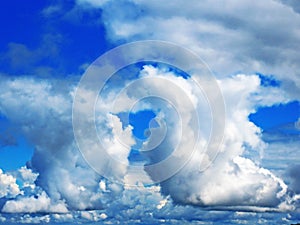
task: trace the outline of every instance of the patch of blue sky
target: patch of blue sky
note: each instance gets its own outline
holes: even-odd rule
[[[156,114],[151,110],[142,110],[144,111],[139,111],[135,113],[130,113],[129,116],[129,123],[132,127],[133,125],[133,133],[134,137],[141,139],[147,139],[148,137],[145,132],[148,128],[149,130],[149,124],[152,119],[156,117]]]
[[[18,1],[14,0],[10,1],[2,1],[0,9],[0,27],[6,31],[2,32],[0,38],[0,51],[7,51],[7,44],[12,42],[19,43],[26,43],[27,46],[31,48],[36,46],[40,38],[39,34],[42,32],[43,28],[44,21],[41,20],[41,12],[43,8],[47,6],[47,1],[39,1],[37,2],[33,0],[23,1]]]
[[[26,1],[13,1],[2,2],[0,10],[0,26],[6,30],[0,37],[0,52],[1,56],[0,67],[2,73],[18,75],[27,75],[33,74],[43,76],[48,75],[47,72],[52,76],[65,76],[82,73],[81,69],[81,65],[92,63],[97,57],[112,47],[106,40],[105,30],[101,21],[96,23],[101,16],[101,10],[87,10],[74,8],[75,1],[67,1],[63,3],[57,2],[57,10],[55,14],[49,15],[45,15],[45,9],[49,6],[47,1],[40,2],[36,2],[32,0]],[[70,13],[65,14],[66,10]]]
[[[273,75],[265,75],[261,73],[258,73],[257,71],[256,75],[258,75],[260,79],[260,85],[265,87],[269,87],[269,86],[274,87],[278,87],[282,84],[281,83],[280,81],[275,79]]]
[[[26,165],[26,162],[30,160],[33,154],[33,146],[30,145],[24,136],[21,135],[14,127],[12,123],[0,114],[0,168],[5,171],[9,171],[14,170]]]
[[[255,124],[264,130],[269,130],[288,123],[295,123],[300,117],[300,102],[298,101],[293,101],[286,104],[280,104],[267,107],[262,107],[258,108],[256,112],[249,115],[249,119]]]
[[[27,161],[29,161],[32,157],[34,149],[23,136],[19,136],[18,138],[17,136],[17,141],[16,145],[10,145],[0,148],[0,168],[5,171],[12,171],[18,169],[23,166],[25,166]]]
[[[144,141],[146,141],[149,136],[149,134],[147,135],[146,131],[150,129],[149,124],[151,120],[155,118],[156,116],[155,112],[151,110],[143,110],[135,113],[119,113],[118,116],[121,120],[123,125],[123,128],[129,125],[133,126],[132,134],[136,141],[136,144],[131,151],[129,156],[128,159],[130,162],[145,161],[145,158],[141,155],[139,150],[138,149],[140,148]]]

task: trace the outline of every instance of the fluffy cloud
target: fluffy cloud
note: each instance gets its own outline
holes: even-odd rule
[[[16,178],[11,175],[3,173],[3,172],[0,168],[0,198],[5,197],[10,198],[15,197],[20,194],[22,193],[19,188],[18,184],[16,182]]]
[[[154,96],[164,99],[163,103],[150,98],[146,104],[137,104],[135,110],[153,109],[157,114],[157,120],[161,127],[164,123],[168,130],[161,143],[156,140],[159,136],[145,143],[146,150],[153,141],[159,143],[154,149],[143,152],[151,165],[167,159],[170,154],[174,154],[174,147],[179,146],[174,158],[187,159],[184,155],[192,149],[191,140],[196,139],[195,131],[202,135],[196,143],[198,147],[185,167],[179,171],[173,171],[174,165],[166,165],[169,171],[176,175],[161,183],[162,194],[170,195],[175,202],[184,204],[216,206],[276,207],[285,200],[287,188],[284,182],[267,170],[262,168],[251,160],[242,156],[246,150],[251,152],[263,151],[265,146],[260,137],[260,129],[248,120],[248,115],[255,110],[256,104],[267,105],[269,96],[260,94],[279,92],[277,87],[261,87],[258,76],[237,75],[233,77],[217,80],[224,95],[226,106],[226,124],[224,138],[219,155],[204,172],[199,170],[201,163],[211,160],[203,150],[208,141],[212,118],[209,112],[209,106],[200,91],[196,87],[191,78],[185,79],[165,69],[158,69],[152,66],[145,66],[136,84],[131,83],[119,97],[127,103],[120,108],[111,107],[105,104],[96,104],[96,126],[108,154],[121,162],[119,166],[113,168],[112,173],[122,178],[130,185],[136,185],[145,175],[133,175],[127,170],[129,150],[134,143],[131,132],[132,127],[123,127],[122,122],[115,114],[131,110],[132,104],[144,96]],[[71,125],[71,104],[73,89],[56,88],[55,84],[59,83],[65,87],[70,84],[58,80],[38,82],[31,78],[20,78],[3,80],[0,94],[0,111],[10,120],[14,121],[26,136],[36,146],[32,160],[28,165],[31,169],[21,168],[18,173],[26,195],[6,202],[3,208],[3,212],[66,212],[70,210],[98,209],[118,207],[110,202],[118,196],[122,199],[119,205],[138,204],[143,197],[139,196],[132,200],[132,191],[101,177],[86,164],[76,146]],[[157,210],[165,208],[166,200],[158,193],[154,205]],[[193,110],[199,111],[201,126],[195,126]],[[96,153],[89,144],[94,137],[85,132],[86,147]],[[106,162],[100,156],[94,155],[101,168],[105,168]],[[111,93],[107,93],[105,101],[118,94],[112,85]],[[158,180],[154,170],[150,171],[146,169],[153,181]],[[86,98],[91,101],[89,91],[85,90]],[[80,107],[80,113],[85,113],[86,107]],[[281,96],[277,101],[289,100]],[[23,114],[15,113],[22,109]],[[153,135],[158,131],[152,128]],[[178,119],[182,121],[181,125],[177,123]],[[230,179],[235,185],[228,183]]]
[[[95,7],[101,7],[103,14],[103,20],[108,32],[109,39],[116,42],[149,39],[155,39],[171,41],[187,47],[196,52],[212,69],[219,77],[241,71],[245,73],[261,72],[265,74],[274,74],[276,78],[282,81],[284,89],[295,98],[299,98],[300,81],[298,60],[299,56],[300,36],[299,37],[300,16],[297,12],[294,1],[279,1],[269,0],[263,4],[259,2],[245,1],[241,2],[231,1],[221,1],[217,4],[211,1],[191,1],[187,5],[185,1],[179,0],[163,4],[159,1],[108,1],[100,5],[91,4]],[[85,2],[94,2],[79,0],[78,4]]]
[[[253,159],[255,159],[255,154],[261,155],[266,145],[261,139],[261,130],[248,120],[248,115],[255,110],[258,102],[263,105],[265,102],[262,97],[268,98],[268,96],[263,96],[257,93],[266,93],[265,87],[261,87],[258,76],[237,75],[231,78],[226,78],[218,81],[224,95],[226,107],[226,124],[223,142],[219,154],[215,160],[211,161],[211,165],[205,171],[200,171],[201,165],[206,158],[205,153],[202,148],[206,148],[201,142],[208,143],[207,137],[199,141],[198,147],[195,151],[191,159],[183,169],[167,180],[161,183],[162,191],[165,195],[170,195],[177,202],[185,204],[219,206],[246,206],[277,207],[284,199],[287,192],[287,187],[282,180],[267,170],[262,168],[251,160],[242,156],[246,150],[252,152]],[[187,155],[188,149],[192,147],[189,144],[194,137],[183,131],[180,145],[175,141],[179,140],[167,135],[162,143],[152,151],[146,153],[151,164],[165,159],[172,152],[176,145],[184,149]],[[199,94],[192,87],[189,80],[185,80],[159,70],[152,68],[146,67],[142,73],[157,77],[166,75],[166,77],[186,90],[190,90],[190,99]],[[168,118],[164,118],[167,124],[169,130],[172,130],[172,136],[179,127],[172,126],[173,122],[178,120],[175,116],[168,112]],[[186,128],[182,128],[184,131],[191,130],[195,132],[189,121],[192,117],[187,113],[183,113],[179,115],[182,121],[186,121]],[[160,94],[169,90],[166,88],[162,91],[161,87],[156,89],[155,82],[151,81],[151,85],[152,90]],[[150,171],[146,168],[151,178],[157,179],[157,170]],[[204,134],[210,129],[202,130],[204,126],[209,126],[201,121],[201,127],[196,127]],[[196,109],[204,109],[204,102],[198,100]],[[182,95],[175,97],[179,102],[183,102]],[[184,108],[189,112],[194,109],[186,106]],[[251,99],[258,94],[262,99]],[[144,83],[143,88],[148,86]],[[173,90],[168,93],[175,93]],[[204,117],[204,122],[208,119]]]
[[[16,200],[10,200],[6,202],[2,209],[2,212],[11,213],[22,213],[26,212],[26,213],[47,212],[54,212],[65,213],[68,211],[64,203],[54,204],[51,203],[51,199],[47,196],[45,192],[41,192],[43,193],[34,196],[28,197],[22,197]]]
[[[147,39],[157,39],[171,41],[191,49],[197,53],[211,68],[219,79],[219,84],[224,94],[226,106],[226,125],[223,144],[220,155],[208,170],[197,175],[197,169],[204,155],[195,154],[190,163],[181,171],[173,177],[162,184],[162,189],[165,194],[169,194],[177,201],[184,203],[201,204],[241,205],[278,206],[288,188],[282,180],[263,168],[258,164],[262,157],[266,145],[261,139],[261,130],[248,120],[248,115],[254,112],[258,106],[269,106],[279,103],[285,103],[294,99],[299,100],[300,87],[298,58],[300,38],[299,33],[299,15],[294,2],[290,1],[283,3],[279,1],[268,0],[268,4],[248,1],[241,3],[230,1],[225,4],[215,4],[210,1],[199,2],[193,1],[188,5],[182,0],[164,4],[158,1],[107,1],[97,5],[88,1],[78,1],[79,5],[85,2],[102,9],[104,23],[108,31],[108,38],[116,43]],[[247,73],[261,72],[265,74],[273,74],[281,83],[280,88],[261,87],[258,76],[237,75],[227,78],[231,74],[235,74],[239,71]],[[148,157],[152,163],[163,158],[174,145],[174,141],[166,135],[166,140],[154,154],[149,153]],[[242,155],[246,153],[250,154],[255,163]],[[229,184],[227,180],[236,180],[235,186]],[[210,190],[216,190],[220,193],[216,199],[215,192]],[[150,172],[150,176],[155,177],[155,173]],[[172,120],[172,114],[167,121]],[[210,188],[206,189],[208,183]]]
[[[33,189],[35,188],[35,184],[34,183],[36,180],[39,174],[35,173],[33,173],[31,169],[26,168],[28,167],[22,166],[18,171],[18,176],[17,176],[19,181],[22,181],[22,186],[25,187],[31,187]]]
[[[13,79],[6,77],[1,77],[0,106],[0,111],[8,120],[13,121],[15,125],[35,147],[34,155],[28,165],[32,171],[22,167],[18,173],[19,177],[27,191],[29,196],[21,197],[15,201],[7,202],[3,210],[10,211],[45,211],[49,210],[55,211],[57,205],[61,205],[61,202],[65,202],[68,209],[83,209],[90,208],[97,209],[102,208],[104,203],[115,197],[123,189],[116,184],[107,183],[107,187],[109,194],[101,191],[99,184],[102,178],[94,171],[89,166],[82,157],[77,147],[73,136],[72,123],[72,99],[73,89],[69,81],[54,80],[50,81],[22,77]],[[5,186],[5,193],[10,192],[14,195],[19,193],[18,185],[14,184],[15,180],[11,176],[2,175],[6,182],[9,178],[9,184]],[[38,192],[39,197],[35,199],[34,194],[35,185],[43,189],[45,194]],[[111,136],[110,128],[104,128],[103,132]],[[32,208],[25,208],[29,203],[32,204]],[[32,170],[39,175],[33,174]],[[126,153],[123,160],[126,160]],[[102,122],[108,123],[109,120]],[[36,178],[35,184],[33,183]]]

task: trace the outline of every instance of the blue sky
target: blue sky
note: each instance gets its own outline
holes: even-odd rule
[[[0,11],[0,110],[0,224],[42,222],[58,224],[87,223],[98,221],[137,223],[141,221],[145,223],[189,223],[203,221],[208,223],[233,224],[241,222],[257,223],[262,217],[270,224],[280,221],[286,224],[300,221],[300,200],[299,175],[294,172],[300,170],[300,67],[298,62],[300,49],[300,10],[296,1],[269,1],[264,5],[247,0],[239,3],[230,0],[224,9],[211,1],[201,3],[192,0],[188,3],[180,0],[164,4],[159,1],[113,1],[109,0],[25,1],[2,1]],[[170,65],[150,61],[140,62],[126,67],[111,76],[95,104],[97,134],[109,155],[116,158],[121,163],[110,168],[101,152],[94,153],[101,172],[109,170],[121,184],[92,169],[77,140],[72,122],[74,110],[72,104],[81,78],[86,75],[89,67],[98,57],[121,44],[144,40],[157,40],[170,42],[194,52],[206,64],[222,92],[226,111],[223,141],[218,154],[206,171],[198,172],[199,165],[210,158],[203,150],[208,142],[211,123],[210,103],[195,83],[197,76]],[[185,165],[166,180],[155,182],[156,174],[146,167],[175,154],[175,146],[188,153],[199,131],[195,153]],[[93,134],[86,133],[84,137],[89,151],[96,151],[91,144]],[[147,95],[163,97],[163,102],[139,97]],[[197,131],[193,110],[198,113],[200,125]],[[177,167],[169,164],[165,167],[165,172]],[[139,82],[133,89],[127,88],[135,82]],[[185,101],[187,97],[192,103],[194,109]],[[95,83],[102,81],[100,73]],[[117,99],[121,99],[118,105],[113,105]],[[119,55],[117,61],[127,56]],[[143,165],[137,169],[131,165]],[[158,145],[149,150],[153,143]],[[233,187],[230,182],[238,184]]]
[[[38,2],[9,1],[11,2],[5,2],[1,8],[1,27],[4,27],[5,31],[1,37],[1,44],[0,48],[3,55],[3,59],[1,65],[2,71],[12,73],[16,75],[23,74],[38,75],[33,72],[39,67],[48,67],[51,71],[51,76],[66,76],[66,74],[78,73],[80,65],[87,62],[91,62],[109,48],[109,44],[105,40],[105,31],[101,22],[95,21],[102,14],[98,10],[90,12],[75,10],[66,15],[61,11],[54,15],[50,15],[47,19],[47,11],[45,10],[50,3],[46,1],[37,3]],[[72,1],[68,1],[62,4],[57,3],[63,10],[70,11],[76,4]],[[76,21],[72,21],[72,17],[75,17]]]
[[[259,108],[258,109],[256,113],[250,115],[250,120],[256,124],[264,130],[275,128],[275,127],[289,123],[295,123],[298,119],[300,114],[299,110],[300,106],[298,101],[294,101],[286,104],[281,104],[269,107],[265,107]]]

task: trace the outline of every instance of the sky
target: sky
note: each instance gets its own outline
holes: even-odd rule
[[[0,25],[2,29],[0,37],[0,224],[42,223],[57,224],[162,224],[285,224],[300,223],[300,64],[300,3],[296,0],[267,0],[262,3],[250,1],[188,1],[175,0],[167,4],[157,0],[103,0],[29,1],[12,0],[2,2],[0,9]]]

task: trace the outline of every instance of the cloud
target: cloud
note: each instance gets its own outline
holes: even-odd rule
[[[9,213],[22,213],[26,212],[26,213],[47,212],[65,213],[68,212],[68,211],[65,204],[64,203],[52,204],[50,199],[45,192],[41,192],[43,193],[34,196],[28,197],[22,197],[18,199],[14,200],[8,200],[5,204],[2,209],[2,212]]]
[[[6,182],[7,186],[9,181],[10,182],[8,190],[5,196],[1,196],[7,198],[2,208],[2,212],[9,213],[20,213],[53,212],[64,213],[69,212],[65,204],[62,200],[54,204],[47,194],[34,184],[39,174],[37,174],[32,172],[32,170],[25,167],[23,167],[16,171],[11,172],[16,175],[16,179],[11,175],[2,174],[2,178],[6,178]],[[20,185],[15,184],[17,180]]]
[[[131,109],[131,105],[143,95],[160,97],[170,103],[149,99],[147,104],[136,105],[135,111],[151,108],[157,115],[156,120],[164,122],[169,127],[162,143],[151,151],[144,151],[150,164],[165,160],[173,151],[175,146],[180,147],[176,157],[183,158],[182,154],[194,149],[191,140],[195,138],[195,132],[199,132],[201,135],[195,152],[184,168],[167,180],[161,183],[161,192],[165,195],[169,195],[175,203],[205,206],[230,207],[236,206],[253,207],[275,207],[284,202],[288,189],[282,180],[269,171],[256,164],[250,159],[243,157],[245,151],[263,151],[265,146],[261,138],[260,129],[250,122],[248,116],[258,104],[270,104],[267,93],[273,94],[277,87],[261,87],[258,75],[247,76],[242,74],[218,80],[224,96],[227,108],[225,134],[220,154],[207,170],[199,172],[201,163],[211,160],[206,155],[205,146],[208,141],[211,124],[211,117],[208,104],[200,90],[196,88],[191,78],[185,79],[174,74],[174,72],[145,65],[135,86],[131,82],[119,97],[124,102],[122,107],[111,108],[105,104],[96,103],[96,125],[103,144],[108,154],[121,162],[119,166],[112,168],[111,173],[133,185],[141,176],[132,177],[127,169],[130,149],[135,143],[132,137],[132,127],[123,127],[121,119],[115,115],[120,112],[126,112]],[[6,202],[2,210],[4,212],[67,212],[71,210],[104,209],[124,210],[129,215],[143,214],[142,209],[136,209],[149,197],[153,203],[154,210],[163,210],[167,204],[166,199],[158,191],[154,199],[150,198],[148,190],[133,198],[134,189],[127,189],[102,177],[89,167],[78,150],[73,135],[71,120],[71,106],[74,90],[71,81],[43,80],[23,77],[12,79],[2,77],[0,96],[0,110],[7,118],[15,123],[26,137],[35,147],[34,154],[27,168],[21,168],[16,175],[22,182],[25,195]],[[105,168],[107,164],[90,144],[94,137],[85,132],[85,145],[101,168]],[[112,84],[111,89],[104,97],[104,102],[117,103],[109,100],[118,93]],[[199,110],[201,127],[195,126],[193,114],[194,110]],[[92,96],[88,89],[84,89],[84,94],[89,103]],[[274,98],[272,105],[278,101],[289,101],[283,97]],[[145,168],[149,175],[155,181],[155,174]],[[85,114],[87,107],[82,106],[79,113]],[[180,126],[176,123],[179,119],[184,122]],[[174,165],[168,165],[171,172]],[[107,213],[108,217],[115,215]],[[185,133],[180,133],[181,128]]]
[[[61,202],[65,202],[65,208],[70,209],[85,209],[89,208],[96,209],[103,208],[105,203],[116,197],[123,188],[119,185],[106,181],[107,192],[101,191],[99,184],[102,179],[84,160],[76,145],[73,135],[72,124],[72,97],[74,89],[69,80],[64,81],[56,80],[43,80],[25,77],[13,78],[1,77],[0,106],[0,111],[9,121],[13,121],[15,125],[26,138],[35,148],[33,156],[28,166],[34,173],[22,167],[19,172],[20,179],[23,183],[24,189],[27,185],[28,196],[21,197],[16,200],[8,201],[3,209],[10,212],[17,211],[55,211],[58,204],[61,209]],[[111,135],[110,127],[103,126],[102,134]],[[36,178],[35,184],[38,188],[37,192],[38,198],[34,197],[35,191],[31,189],[36,187],[31,182]],[[10,186],[10,188],[15,191],[11,193],[15,195],[18,193],[17,186]],[[122,161],[127,162],[127,155],[125,151]],[[106,125],[110,121],[101,119]],[[39,187],[43,189],[45,193],[39,191]],[[32,208],[25,206],[32,203]]]
[[[297,0],[288,0],[284,1],[280,1],[281,3],[286,5],[292,8],[295,12],[296,13],[298,13],[299,15],[300,11],[300,7]]]
[[[28,224],[32,224],[49,223],[50,221],[50,217],[49,215],[39,216],[32,216],[29,214],[25,214],[25,215],[20,217],[19,220],[20,223]]]
[[[176,145],[179,152],[187,154],[193,147],[192,143],[196,131],[204,135],[199,139],[198,147],[192,158],[181,171],[173,171],[174,165],[167,164],[163,169],[174,172],[172,177],[165,181],[161,182],[162,193],[171,196],[176,203],[209,206],[223,207],[242,206],[246,209],[250,210],[268,207],[278,209],[287,196],[287,186],[283,181],[268,170],[261,167],[253,155],[257,154],[261,157],[266,146],[261,139],[261,130],[249,121],[248,117],[258,106],[271,105],[281,102],[289,101],[288,96],[283,95],[273,98],[274,93],[283,93],[278,87],[267,87],[261,86],[259,76],[239,74],[231,77],[218,80],[224,96],[226,105],[226,125],[223,143],[220,154],[207,170],[200,172],[200,164],[209,159],[203,149],[209,138],[210,118],[209,110],[205,109],[206,102],[201,97],[201,93],[196,90],[191,78],[185,79],[167,70],[156,68],[152,66],[144,66],[136,83],[132,82],[122,90],[121,94],[117,95],[112,87],[112,95],[108,94],[112,102],[116,96],[121,100],[122,107],[113,108],[115,113],[132,110],[132,105],[135,104],[135,111],[140,110],[151,109],[157,113],[156,121],[164,121],[168,130],[159,146],[142,153],[146,156],[149,161],[144,168],[153,180],[157,180],[161,171],[149,170],[147,166],[166,160],[170,154],[174,154]],[[193,127],[191,121],[193,118],[192,113],[195,109],[200,111],[201,119],[201,127]],[[141,104],[136,104],[138,99],[142,99],[145,95],[158,97],[167,102],[162,102],[151,100],[143,100]],[[154,139],[144,143],[145,149],[153,142],[160,142]],[[242,155],[248,150],[252,159],[246,158]],[[184,121],[181,128],[175,121]],[[120,106],[117,99],[114,104]],[[234,186],[227,182],[234,181]],[[151,132],[157,132],[153,128]],[[115,135],[122,139],[121,135]],[[181,136],[180,128],[183,132]]]
[[[257,93],[266,93],[265,87],[261,87],[259,77],[255,75],[249,76],[240,74],[230,78],[226,78],[218,81],[225,99],[226,109],[226,124],[223,142],[218,156],[206,170],[200,171],[200,166],[206,158],[203,143],[201,146],[201,139],[191,159],[182,170],[175,174],[167,180],[161,182],[162,193],[166,195],[170,195],[173,200],[178,203],[205,206],[236,206],[277,207],[284,199],[287,192],[287,187],[284,182],[269,171],[256,164],[250,159],[243,157],[243,154],[246,150],[256,152],[263,151],[265,147],[264,143],[261,139],[261,130],[248,120],[248,115],[255,110],[257,104],[270,104],[262,98],[269,99],[268,95],[261,95]],[[178,121],[175,115],[167,112],[168,117],[164,119],[168,127],[172,132],[172,137],[167,135],[161,145],[144,154],[149,158],[151,164],[164,160],[170,154],[176,145],[185,150],[192,147],[189,144],[194,137],[184,131],[188,130],[194,131],[194,128],[190,126],[189,119],[191,119],[189,112],[194,109],[185,106],[186,113],[180,114],[180,120],[186,121],[187,127],[183,129],[182,139],[179,139],[180,145],[175,142],[179,140],[173,138],[176,133],[177,127],[173,125],[172,121]],[[190,90],[190,99],[197,95],[191,85],[189,79],[185,80],[151,67],[145,67],[141,74],[147,74],[156,77],[165,76],[186,90]],[[156,88],[156,84],[152,81],[151,84],[152,91],[160,94],[166,91],[173,94],[177,92],[166,89]],[[203,109],[204,106],[202,101],[196,101],[197,106],[196,109]],[[157,171],[150,171],[146,169],[150,176],[155,179]],[[206,124],[201,121],[200,133],[206,133],[206,130],[201,131]],[[180,102],[184,102],[181,95],[175,98]],[[257,95],[261,97],[253,99],[251,98]],[[205,137],[202,141],[209,142]],[[148,87],[145,83],[141,87]],[[273,98],[273,104],[277,101]],[[278,101],[282,101],[281,97]]]
[[[78,0],[78,4],[82,4],[82,5],[86,4],[90,5],[94,7],[100,7],[104,5],[106,3],[110,1],[108,0],[85,0],[81,1],[83,0]]]
[[[298,60],[300,36],[299,37],[300,14],[292,10],[291,5],[296,10],[296,4],[292,1],[284,2],[269,0],[264,4],[258,2],[246,1],[240,2],[232,1],[226,2],[226,8],[211,1],[191,1],[187,4],[181,0],[163,4],[159,1],[110,1],[93,7],[100,7],[103,13],[102,17],[108,33],[108,39],[115,43],[147,39],[155,39],[171,41],[195,51],[211,68],[219,77],[239,72],[248,73],[261,72],[265,74],[272,74],[281,81],[285,91],[295,98],[299,98],[300,81]],[[78,4],[89,1],[80,0]]]
[[[206,1],[200,3],[195,1],[189,2],[193,7],[180,0],[165,5],[158,1],[136,1],[108,1],[104,4],[93,6],[102,10],[109,41],[116,43],[148,39],[155,39],[171,41],[195,51],[210,67],[216,75],[225,98],[226,108],[226,126],[223,144],[220,155],[208,170],[197,175],[199,164],[205,157],[195,154],[190,163],[171,179],[162,183],[162,191],[177,201],[185,204],[208,205],[249,205],[277,207],[283,199],[287,192],[287,185],[272,173],[258,165],[267,146],[261,139],[261,130],[248,120],[248,115],[254,112],[258,106],[270,106],[280,103],[286,103],[292,100],[299,100],[300,87],[298,58],[300,38],[299,33],[299,17],[293,1],[285,3],[269,0],[267,4],[255,3],[249,1],[238,3],[233,1],[227,2],[225,7]],[[147,153],[149,160],[153,163],[164,158],[174,145],[174,141],[168,136],[159,148],[155,149],[155,154]],[[241,71],[246,74],[261,72],[265,74],[272,74],[280,83],[279,87],[262,87],[258,76],[240,74],[228,77]],[[251,160],[242,155],[247,152],[252,156]],[[236,180],[235,186],[229,184],[227,180]],[[156,173],[148,171],[153,180]],[[156,89],[153,83],[154,89],[159,93],[165,91]],[[259,158],[255,160],[254,155],[258,152]],[[167,123],[174,119],[169,115]],[[217,197],[215,192],[209,190],[214,190],[220,193]],[[78,1],[79,6],[84,1]],[[175,134],[176,127],[172,127]],[[150,74],[150,70],[144,70]],[[186,134],[188,141],[190,136]]]
[[[300,164],[296,164],[298,165],[292,165],[288,172],[289,172],[289,175],[292,180],[292,182],[291,186],[292,190],[296,192],[298,194],[300,194],[300,176],[299,174]]]
[[[39,174],[35,173],[32,172],[32,170],[27,168],[27,167],[24,166],[22,167],[18,170],[18,176],[19,174],[18,180],[23,182],[22,186],[25,187],[29,186],[34,185],[34,183],[36,180]]]
[[[0,198],[4,197],[11,198],[15,197],[18,195],[22,193],[17,183],[16,182],[16,178],[11,175],[5,174],[0,168]]]

